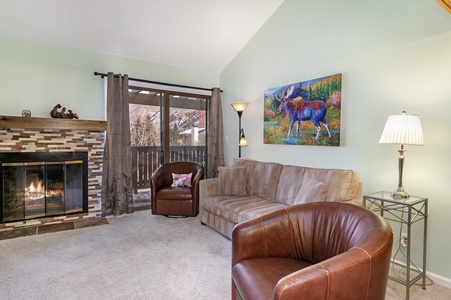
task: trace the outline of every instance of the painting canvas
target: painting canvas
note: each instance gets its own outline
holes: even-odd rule
[[[265,90],[264,95],[264,144],[305,145],[332,146],[340,146],[341,97],[342,77],[341,73],[330,76],[299,82]]]

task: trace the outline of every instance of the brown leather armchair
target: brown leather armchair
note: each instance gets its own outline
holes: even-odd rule
[[[151,178],[151,206],[152,214],[156,215],[187,216],[197,216],[199,211],[199,182],[203,175],[204,169],[201,164],[194,162],[172,162],[160,166],[154,173]],[[179,187],[171,186],[173,182],[172,173],[177,174],[192,174],[191,181],[191,187]]]
[[[326,299],[345,300],[384,299],[385,297],[393,238],[391,227],[384,219],[365,208],[350,204],[323,202],[297,205],[270,213],[235,226],[232,235],[232,299],[297,299],[322,300]]]

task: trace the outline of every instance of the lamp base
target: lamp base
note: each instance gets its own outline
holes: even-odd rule
[[[410,196],[407,192],[403,191],[400,191],[398,190],[392,193],[392,197],[395,199],[401,199],[406,200],[411,197]]]

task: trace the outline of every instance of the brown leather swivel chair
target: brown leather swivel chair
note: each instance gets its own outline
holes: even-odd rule
[[[393,238],[391,227],[384,219],[365,208],[350,204],[323,202],[297,205],[270,213],[249,221],[236,225],[232,234],[232,299],[294,299],[323,300],[327,299],[346,300],[384,299],[385,297]]]
[[[203,175],[204,169],[201,164],[194,162],[172,162],[160,166],[154,173],[151,178],[151,206],[152,214],[156,215],[177,216],[197,216],[199,211],[199,182]],[[192,174],[191,181],[191,187],[178,187],[172,186],[173,181],[172,174]]]

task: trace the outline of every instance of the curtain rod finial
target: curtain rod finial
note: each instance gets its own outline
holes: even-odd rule
[[[104,78],[105,76],[105,74],[100,73],[96,71],[94,73],[95,76],[101,76],[101,78]]]

